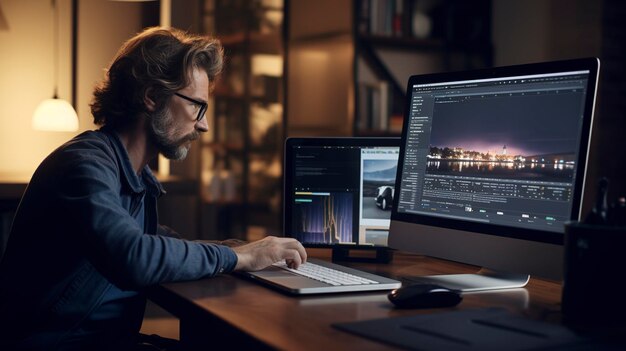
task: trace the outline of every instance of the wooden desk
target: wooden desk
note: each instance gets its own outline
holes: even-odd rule
[[[153,288],[149,295],[150,299],[180,319],[180,341],[192,346],[225,345],[232,349],[331,350],[385,350],[394,348],[334,329],[332,323],[427,313],[431,313],[436,310],[396,310],[387,299],[387,292],[292,297],[236,276],[226,275],[213,278],[190,282],[166,284]],[[561,284],[532,278],[526,288],[503,291],[466,294],[463,301],[457,307],[435,311],[499,306],[532,318],[548,321],[560,322],[560,308]],[[392,264],[349,264],[370,272],[394,277],[446,273],[475,273],[475,267],[468,266],[420,256],[396,253]],[[309,250],[309,255],[331,259],[329,250]]]

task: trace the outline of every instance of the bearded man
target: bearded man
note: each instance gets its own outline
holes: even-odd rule
[[[122,46],[108,69],[104,80],[95,90],[91,109],[95,123],[100,129],[82,133],[52,152],[36,170],[18,208],[12,227],[6,252],[0,265],[0,343],[0,349],[57,350],[133,350],[141,341],[138,333],[142,322],[146,299],[144,288],[159,283],[198,279],[238,270],[258,270],[283,259],[294,268],[306,260],[306,252],[300,243],[293,239],[272,237],[237,247],[183,240],[172,230],[158,224],[156,201],[165,192],[147,165],[159,153],[172,160],[184,160],[192,142],[209,129],[205,116],[210,90],[223,65],[223,52],[218,41],[172,29],[150,28],[130,39]]]

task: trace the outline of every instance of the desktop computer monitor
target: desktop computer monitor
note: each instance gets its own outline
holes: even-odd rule
[[[599,67],[599,60],[592,58],[504,67],[472,71],[411,76],[408,82],[407,99],[395,187],[396,193],[392,214],[389,241],[391,247],[487,268],[498,273],[491,275],[460,275],[423,277],[419,279],[466,291],[525,286],[530,274],[557,280],[562,278],[564,223],[580,218]]]

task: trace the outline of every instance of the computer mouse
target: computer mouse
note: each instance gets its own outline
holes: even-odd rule
[[[395,289],[388,294],[388,298],[397,308],[428,308],[449,307],[454,306],[461,302],[462,297],[459,291],[446,288],[442,286],[431,284],[414,284]]]

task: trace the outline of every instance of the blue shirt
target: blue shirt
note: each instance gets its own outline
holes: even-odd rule
[[[17,210],[5,254],[0,265],[0,333],[0,349],[103,349],[113,347],[111,343],[138,332],[144,309],[135,307],[146,303],[141,289],[154,284],[203,278],[234,270],[237,260],[235,253],[226,246],[185,241],[175,237],[176,233],[158,225],[156,201],[165,191],[146,166],[138,176],[134,171],[125,148],[115,133],[106,129],[80,134],[49,155],[36,170]],[[124,322],[130,313],[133,323]],[[144,226],[137,216],[144,216]],[[129,304],[127,298],[138,300]]]
[[[98,335],[104,331],[108,334],[107,337],[114,340],[131,340],[141,326],[143,318],[143,312],[145,309],[145,299],[139,292],[132,290],[123,290],[112,284],[103,296],[102,300],[92,313],[90,313],[77,331],[73,333],[73,338],[77,338],[79,342],[86,338],[99,337],[103,337]],[[138,226],[145,232],[145,202],[142,197],[138,212],[130,215],[135,219]],[[115,331],[113,335],[109,333]],[[138,180],[143,183],[141,179]]]

